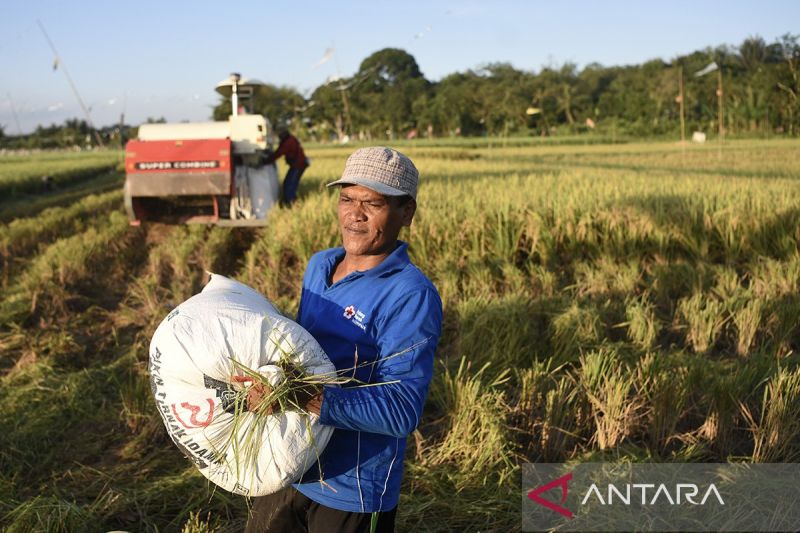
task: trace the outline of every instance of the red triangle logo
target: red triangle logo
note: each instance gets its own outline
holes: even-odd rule
[[[541,494],[557,487],[561,487],[561,495],[560,504],[563,504],[567,499],[569,487],[568,483],[573,478],[572,473],[569,473],[551,482],[541,486],[528,492],[528,498],[541,505],[570,519],[574,516],[570,510],[560,505],[544,499],[539,496]]]

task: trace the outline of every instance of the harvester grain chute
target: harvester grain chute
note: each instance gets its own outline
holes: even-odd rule
[[[169,124],[142,124],[139,129],[138,138],[127,143],[125,153],[126,179],[124,189],[125,207],[133,226],[149,221],[175,223],[205,223],[234,226],[264,225],[267,213],[279,200],[279,183],[275,165],[263,163],[271,151],[273,139],[271,124],[265,116],[240,112],[240,104],[247,102],[264,84],[256,80],[241,78],[237,73],[217,84],[216,91],[231,99],[232,113],[227,121]]]

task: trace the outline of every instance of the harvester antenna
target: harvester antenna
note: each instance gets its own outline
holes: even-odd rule
[[[40,20],[37,19],[37,23],[46,39],[55,57],[54,67],[61,66],[62,69],[76,98],[86,117],[88,123],[94,135],[96,141],[101,148],[105,147],[103,142],[96,129],[91,118],[89,110],[85,105],[71,77],[65,64],[58,53],[53,43]]]
[[[231,94],[232,116],[238,116],[239,112],[238,111],[238,84],[241,79],[240,73],[235,72],[230,74],[231,86]]]

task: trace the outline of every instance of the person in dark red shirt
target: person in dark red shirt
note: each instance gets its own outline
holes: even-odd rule
[[[267,164],[273,163],[282,156],[285,156],[285,161],[289,167],[283,183],[282,192],[282,199],[286,206],[291,206],[295,200],[300,179],[309,164],[299,140],[284,127],[278,129],[278,133],[280,141],[278,149],[265,160]]]

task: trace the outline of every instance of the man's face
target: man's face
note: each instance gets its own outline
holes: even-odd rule
[[[402,226],[410,226],[417,204],[412,200],[400,207],[396,198],[388,197],[360,185],[345,185],[341,187],[337,210],[339,223],[345,251],[350,257],[358,257],[391,253]]]

